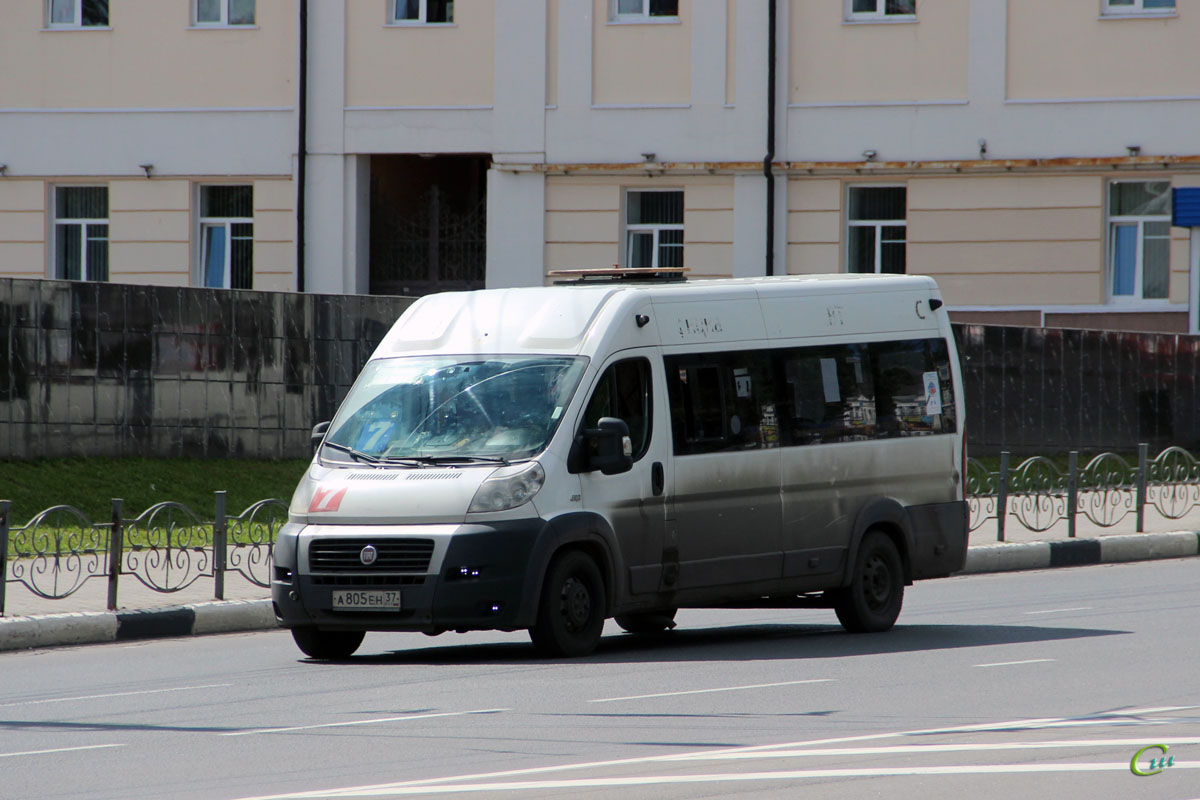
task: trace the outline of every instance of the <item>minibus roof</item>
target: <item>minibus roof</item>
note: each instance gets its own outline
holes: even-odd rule
[[[609,282],[594,280],[564,285],[439,293],[421,297],[402,314],[371,357],[378,358],[423,353],[454,353],[509,354],[528,353],[593,355],[606,349],[607,332],[618,321],[631,320],[621,326],[640,335],[640,344],[672,344],[679,321],[686,328],[692,319],[704,319],[704,337],[710,341],[786,338],[822,333],[834,325],[884,330],[937,328],[933,313],[913,313],[914,297],[941,300],[934,280],[926,276],[825,274],[638,283],[627,280]],[[820,331],[813,325],[819,317]]]

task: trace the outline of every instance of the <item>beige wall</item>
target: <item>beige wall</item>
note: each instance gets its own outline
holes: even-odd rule
[[[913,179],[908,182],[908,271],[929,274],[937,279],[949,305],[1100,304],[1104,301],[1102,279],[1104,214],[1103,209],[1104,183],[1096,176],[1002,176]]]
[[[0,177],[0,276],[12,278],[40,278],[46,275],[46,196],[44,183],[39,180],[20,180]]]
[[[107,185],[109,190],[109,277],[112,282],[180,286],[195,285],[197,186],[224,183],[252,183],[254,190],[254,288],[265,290],[294,290],[294,234],[293,189],[291,179],[236,180],[223,176],[213,179],[119,179],[96,182],[70,178],[39,180],[0,179],[0,277],[21,278],[53,277],[54,271],[46,243],[50,237],[50,200],[55,186],[80,185]]]
[[[937,280],[949,305],[1099,305],[1106,302],[1106,220],[1104,204],[1106,179],[1105,175],[966,176],[882,178],[874,182],[907,185],[907,264],[909,273],[931,275]],[[791,178],[788,193],[788,271],[793,274],[843,270],[844,204],[847,185],[865,183],[832,178]],[[1170,302],[1187,303],[1189,243],[1187,229],[1172,230]]]
[[[1197,95],[1200,70],[1200,17],[1190,3],[1179,2],[1180,16],[1167,19],[1100,17],[1100,0],[1008,0],[1007,87],[1008,97],[1026,99]]]
[[[844,4],[838,0],[790,0],[790,104],[946,101],[967,98],[968,62],[968,2],[964,0],[920,0],[917,23],[844,23]]]
[[[186,180],[135,180],[109,180],[109,260],[111,281],[145,284],[184,286],[191,285],[192,196],[191,183]]]
[[[609,0],[592,0],[594,20],[593,55],[593,103],[598,104],[684,104],[690,101],[691,46],[690,0],[680,0],[678,23],[617,24],[609,23]]]
[[[788,181],[787,248],[787,274],[840,273],[843,269],[841,258],[841,207],[843,191],[841,179],[792,179]]]
[[[559,25],[559,0],[546,0],[546,34],[547,38],[546,47],[546,103],[548,106],[557,104],[557,88],[559,53],[558,47]]]
[[[733,178],[724,176],[694,176],[680,179],[628,177],[548,176],[546,184],[546,231],[545,262],[547,270],[611,267],[621,262],[621,211],[623,190],[629,188],[680,189],[684,190],[684,262],[692,278],[732,276],[733,238]]]
[[[253,289],[268,291],[293,291],[296,287],[295,267],[296,261],[295,236],[294,185],[290,179],[254,180],[254,270]]]
[[[353,107],[464,106],[486,106],[492,104],[493,80],[494,8],[492,0],[458,0],[454,4],[454,23],[450,25],[386,25],[387,6],[384,0],[349,0],[347,4],[346,37],[346,105]]]
[[[110,29],[46,30],[42,0],[8,1],[0,15],[0,108],[290,108],[294,102],[295,39],[294,4],[289,0],[257,0],[257,26],[251,29],[191,29],[189,0],[123,0],[111,4]]]

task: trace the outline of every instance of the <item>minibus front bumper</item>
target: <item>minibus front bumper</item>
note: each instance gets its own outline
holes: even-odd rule
[[[300,525],[289,539],[282,531],[276,549],[271,590],[275,614],[283,628],[311,626],[332,630],[413,631],[429,633],[489,629],[512,630],[531,626],[536,612],[536,587],[529,584],[541,576],[538,570],[531,570],[531,556],[547,525],[542,519],[534,519],[454,526],[437,526],[445,531],[431,535],[425,526],[372,526],[373,530],[349,526],[341,533],[336,526],[324,526],[319,534],[302,535]],[[398,607],[364,610],[335,607],[334,599],[350,591],[361,596],[398,598]],[[318,544],[339,546],[343,556],[369,546],[381,554],[371,566],[335,561],[318,553]],[[419,571],[397,569],[396,552],[435,539],[427,564]]]

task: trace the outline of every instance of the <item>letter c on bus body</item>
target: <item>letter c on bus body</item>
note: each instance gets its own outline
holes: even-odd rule
[[[1145,747],[1136,752],[1130,763],[1130,768],[1133,774],[1140,776],[1150,776],[1162,773],[1166,754],[1168,751],[1168,746],[1161,744],[1153,744]],[[1138,765],[1138,761],[1144,753],[1151,750],[1159,750],[1165,758],[1158,760],[1151,758],[1150,765],[1151,770],[1142,770]]]

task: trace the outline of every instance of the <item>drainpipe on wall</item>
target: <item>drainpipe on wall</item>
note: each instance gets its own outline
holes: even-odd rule
[[[300,0],[299,9],[298,127],[297,168],[296,237],[296,259],[297,269],[296,288],[301,294],[306,291],[305,274],[305,229],[306,193],[307,127],[308,40],[308,0]]]
[[[769,35],[767,53],[768,64],[767,91],[767,137],[766,154],[763,161],[763,173],[766,179],[766,256],[765,275],[770,276],[774,275],[774,215],[775,211],[774,178],[772,166],[775,154],[776,102],[776,43],[777,9],[776,0],[769,0],[768,15]]]

